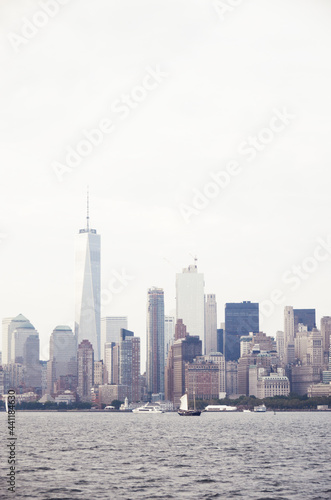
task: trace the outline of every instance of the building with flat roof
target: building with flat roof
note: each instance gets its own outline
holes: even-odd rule
[[[217,307],[216,298],[215,294],[207,294],[205,304],[205,354],[207,355],[213,352],[218,352],[217,349]]]
[[[248,301],[245,301],[241,303],[227,303],[225,306],[225,357],[227,361],[234,360],[238,360],[240,356],[240,337],[249,335],[250,332],[257,333],[259,332],[259,304]]]
[[[77,353],[78,375],[78,385],[77,392],[80,401],[85,402],[91,401],[91,390],[94,384],[94,352],[92,344],[86,338],[79,344]]]
[[[121,329],[128,329],[128,316],[108,316],[101,318],[101,354],[103,357],[104,353],[105,344],[113,342],[114,343],[119,343],[121,333]]]
[[[308,331],[312,331],[316,326],[316,313],[315,309],[293,309],[294,319],[294,326],[295,334],[298,330],[298,326],[300,323],[306,326],[307,326]]]
[[[165,368],[164,357],[164,327],[165,323],[164,314],[164,291],[160,288],[153,287],[148,290],[147,311],[147,365],[146,369],[147,381],[147,390],[150,395],[158,393],[164,393],[164,372]]]
[[[175,407],[178,407],[180,403],[180,397],[186,392],[185,381],[185,363],[192,362],[198,356],[202,356],[202,342],[198,336],[192,336],[188,335],[184,338],[180,338],[174,342],[170,349],[167,362],[166,373],[166,399],[172,401]]]
[[[195,260],[195,264],[183,269],[182,273],[176,273],[176,320],[182,319],[187,328],[187,331],[193,336],[199,336],[203,344],[203,350],[204,348],[205,319],[204,321],[205,311],[204,284],[204,275],[198,272],[197,266]]]
[[[318,384],[313,384],[308,387],[307,392],[308,397],[331,397],[331,383],[327,384],[321,383],[316,383]]]

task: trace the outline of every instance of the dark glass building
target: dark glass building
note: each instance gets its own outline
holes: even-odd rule
[[[224,343],[225,345],[224,338],[224,332],[223,328],[221,329],[217,329],[217,352],[219,352],[224,354]]]
[[[294,320],[295,334],[298,330],[298,324],[300,323],[308,327],[308,331],[312,331],[316,326],[316,314],[315,309],[295,309],[293,310],[294,314]]]
[[[240,337],[243,335],[247,335],[251,332],[255,333],[259,333],[259,304],[248,301],[245,301],[241,303],[227,303],[225,307],[225,357],[226,361],[238,360],[240,356]]]

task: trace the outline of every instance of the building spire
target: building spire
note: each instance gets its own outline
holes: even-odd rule
[[[89,231],[89,185],[87,188],[87,226],[86,228],[88,233]]]

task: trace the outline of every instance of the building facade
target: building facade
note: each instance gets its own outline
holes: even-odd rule
[[[245,301],[241,303],[227,303],[225,307],[225,357],[227,361],[234,360],[238,360],[240,356],[240,337],[249,335],[250,332],[257,333],[259,332],[259,304],[248,301]]]
[[[202,342],[198,336],[192,336],[188,335],[184,338],[180,338],[174,342],[170,350],[167,362],[166,379],[166,399],[172,401],[175,407],[179,407],[181,396],[185,393],[187,388],[185,385],[185,363],[192,363],[195,358],[202,355]]]
[[[312,331],[316,326],[316,313],[315,309],[293,309],[294,319],[294,332],[295,334],[298,330],[298,324],[302,324],[306,326],[308,331]]]
[[[89,340],[85,339],[78,345],[77,357],[78,373],[78,384],[77,393],[80,401],[85,402],[91,401],[91,390],[94,384],[94,356],[93,345]]]
[[[204,331],[205,327],[204,320],[204,276],[202,273],[198,273],[197,265],[195,264],[183,269],[182,273],[176,274],[176,321],[181,318],[191,336],[199,336],[204,345]]]
[[[89,224],[89,214],[88,212],[86,228],[80,230],[76,238],[75,275],[75,333],[77,345],[86,339],[91,342],[95,355],[95,360],[100,360],[101,349],[100,342],[100,295],[101,291],[100,286],[100,238],[95,229],[90,229]]]
[[[147,381],[147,390],[150,395],[158,393],[164,394],[164,372],[165,368],[164,359],[164,290],[162,289],[154,287],[148,290],[147,307],[147,365],[146,369]]]
[[[101,356],[104,356],[104,351],[105,343],[111,343],[109,342],[119,343],[121,333],[121,329],[128,329],[128,318],[125,316],[109,316],[101,318]]]
[[[215,294],[207,294],[205,304],[205,354],[207,355],[213,352],[220,352],[216,349],[218,348],[217,327],[217,307],[216,298]]]
[[[170,347],[173,343],[174,342],[175,330],[175,317],[171,316],[165,316],[164,337],[164,342],[165,362],[165,366],[167,361],[167,360]]]
[[[77,373],[77,350],[75,337],[70,327],[65,325],[58,325],[53,331],[50,338],[50,345],[49,360],[47,364],[47,393],[53,395],[54,393],[54,384],[58,381],[61,376],[71,375],[75,376]]]

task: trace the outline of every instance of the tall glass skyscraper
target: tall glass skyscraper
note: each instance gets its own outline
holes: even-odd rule
[[[75,280],[75,333],[77,345],[85,339],[89,340],[93,347],[95,361],[100,360],[100,238],[95,229],[90,229],[89,224],[89,209],[87,209],[87,221],[86,228],[80,230],[76,238]]]
[[[225,353],[226,361],[231,361],[238,360],[240,356],[240,337],[247,335],[251,332],[255,333],[259,333],[259,304],[248,301],[245,301],[241,303],[226,303],[225,308]]]
[[[150,395],[160,393],[164,394],[164,372],[165,368],[164,363],[164,326],[165,322],[164,313],[164,289],[156,288],[155,287],[148,290],[147,317],[147,368],[146,372],[147,376],[147,390]]]

